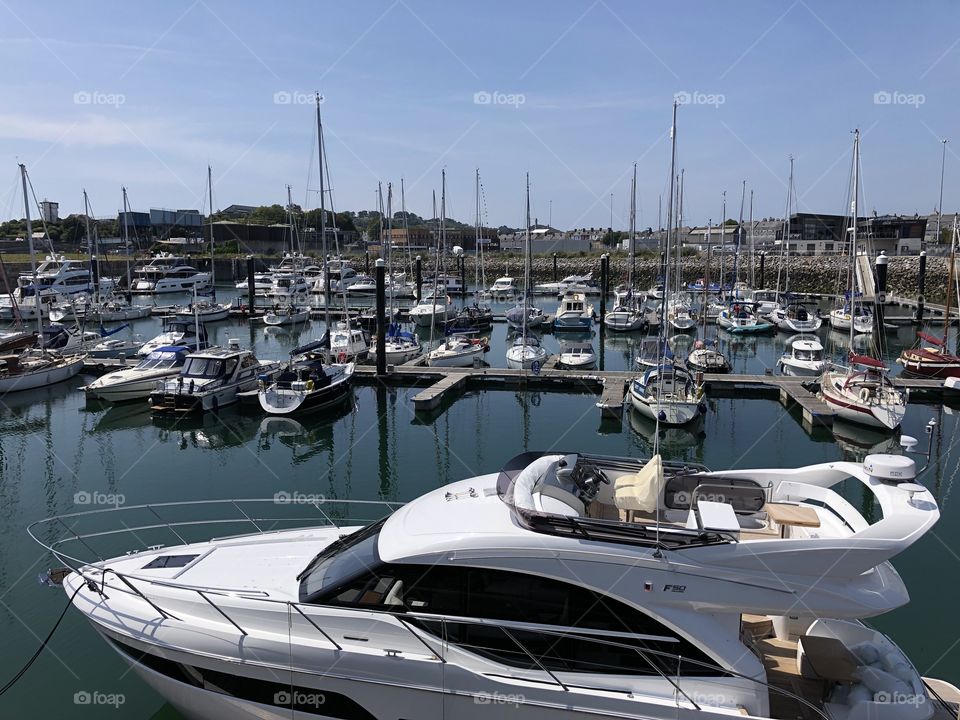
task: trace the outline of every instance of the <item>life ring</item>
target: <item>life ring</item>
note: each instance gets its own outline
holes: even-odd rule
[[[312,379],[308,379],[305,384],[305,388],[308,392],[313,390],[314,388],[314,382]]]
[[[870,392],[869,388],[864,387],[859,390],[858,396],[861,402],[866,402],[869,400]]]

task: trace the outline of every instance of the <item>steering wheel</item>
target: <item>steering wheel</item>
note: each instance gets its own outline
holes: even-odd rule
[[[584,500],[593,500],[596,496],[599,490],[600,483],[609,484],[612,482],[597,466],[589,464],[580,464],[573,478]]]

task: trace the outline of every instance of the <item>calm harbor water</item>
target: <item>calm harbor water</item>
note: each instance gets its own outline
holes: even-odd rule
[[[6,681],[34,651],[67,602],[61,590],[39,585],[37,576],[56,562],[26,536],[27,524],[51,515],[88,509],[82,499],[112,497],[127,504],[225,498],[268,498],[279,492],[317,494],[332,498],[408,500],[445,483],[493,470],[524,449],[560,449],[632,456],[650,455],[656,429],[653,424],[628,412],[622,422],[601,421],[593,395],[498,391],[465,393],[432,418],[417,417],[412,408],[413,389],[356,388],[352,402],[336,416],[277,421],[232,409],[182,425],[156,423],[143,403],[113,407],[85,403],[82,376],[50,388],[5,396],[0,406],[0,630],[6,649],[0,657],[0,681]],[[924,439],[924,426],[931,417],[937,420],[933,461],[921,480],[936,492],[944,514],[938,527],[894,562],[911,591],[911,604],[872,622],[902,645],[922,673],[960,681],[960,648],[949,626],[930,619],[952,617],[960,559],[960,516],[952,492],[960,455],[957,414],[940,406],[910,405],[903,432]],[[774,400],[712,399],[708,415],[694,428],[662,431],[660,442],[665,457],[702,462],[711,467],[791,466],[831,460],[861,458],[868,452],[898,451],[896,438],[843,426],[810,434]],[[136,678],[77,613],[70,612],[37,664],[0,701],[0,717],[177,718],[177,714]],[[215,343],[235,338],[264,358],[284,359],[291,349],[322,334],[322,323],[314,321],[299,332],[227,322],[210,326]],[[761,373],[773,367],[787,337],[781,334],[723,344],[738,373]],[[605,369],[629,369],[638,337],[607,337],[602,349]],[[502,367],[508,342],[504,325],[494,326],[488,363]],[[113,697],[114,706],[77,705],[78,692]],[[891,339],[890,356],[911,342],[914,330],[905,326]],[[152,317],[127,330],[150,338],[160,327]],[[876,514],[856,487],[846,494],[866,514]],[[543,342],[554,353],[560,345],[549,335]],[[541,305],[552,313],[555,303],[550,299]]]

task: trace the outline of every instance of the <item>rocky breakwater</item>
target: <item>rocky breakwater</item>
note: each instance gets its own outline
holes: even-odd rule
[[[793,256],[789,263],[789,285],[791,290],[800,293],[834,294],[843,291],[847,269],[846,256]],[[916,256],[890,257],[888,268],[888,294],[916,298],[920,259]],[[929,302],[942,303],[945,297],[947,278],[948,258],[927,257],[925,296]],[[598,282],[600,277],[600,255],[557,258],[557,278],[569,275],[590,275]],[[764,261],[763,283],[761,283],[759,259],[753,268],[756,284],[771,288],[776,286],[779,272],[782,285],[786,280],[786,266],[781,272],[781,257],[767,256]],[[644,288],[653,285],[660,274],[660,262],[650,257],[636,257],[637,286]],[[681,258],[680,272],[683,283],[690,283],[706,276],[706,257],[697,255]],[[532,274],[534,284],[554,280],[553,257],[533,257]],[[610,258],[610,286],[624,282],[628,272],[629,258],[624,254],[612,254]],[[713,282],[734,271],[732,258],[711,257],[709,274]],[[504,270],[502,257],[491,257],[486,262],[488,283],[495,279],[490,268]],[[522,258],[516,256],[506,265],[516,279],[522,275]],[[741,259],[738,270],[741,280],[749,281],[751,272],[750,262]],[[474,278],[472,258],[466,258],[467,280]]]

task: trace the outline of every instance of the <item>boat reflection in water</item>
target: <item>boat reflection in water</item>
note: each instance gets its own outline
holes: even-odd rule
[[[334,451],[334,424],[354,411],[354,403],[352,393],[349,400],[321,415],[302,416],[298,419],[282,416],[267,416],[260,421],[257,442],[258,450],[268,451],[278,443],[291,449],[292,463],[297,464],[304,463],[320,453]]]
[[[895,454],[900,454],[899,436],[882,430],[848,422],[840,418],[835,418],[832,427],[833,436],[844,454],[844,459],[856,462],[863,462],[867,455],[882,453]]]
[[[701,447],[706,436],[705,427],[705,417],[701,414],[697,414],[696,418],[686,425],[680,426],[672,426],[661,424],[659,430],[659,447],[662,454],[667,457],[675,457],[679,451],[687,450]],[[627,406],[624,411],[627,416],[631,430],[644,440],[649,446],[645,451],[653,448],[658,431],[656,421]]]
[[[152,424],[160,429],[159,440],[165,442],[172,440],[178,443],[181,450],[190,447],[212,450],[218,450],[241,446],[255,439],[260,425],[260,417],[245,415],[232,408],[223,411],[199,414],[169,415],[151,414]]]

